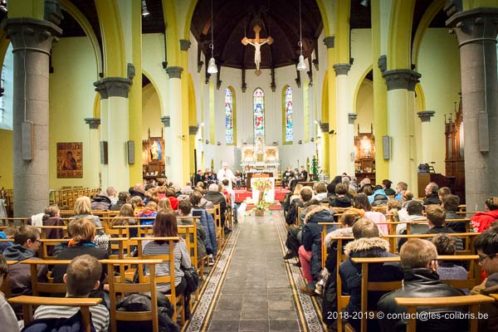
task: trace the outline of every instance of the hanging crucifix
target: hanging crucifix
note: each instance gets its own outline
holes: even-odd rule
[[[256,67],[256,75],[260,76],[261,72],[260,68],[261,60],[261,46],[265,44],[271,45],[273,42],[273,38],[269,35],[268,38],[260,38],[260,34],[261,28],[258,24],[256,24],[253,29],[255,33],[255,37],[254,39],[250,39],[246,37],[245,37],[240,41],[246,46],[249,44],[255,47],[255,51],[254,60]]]

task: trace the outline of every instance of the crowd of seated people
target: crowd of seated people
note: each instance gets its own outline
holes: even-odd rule
[[[206,264],[214,265],[219,249],[215,221],[213,217],[215,206],[220,206],[222,224],[226,223],[225,236],[229,231],[225,216],[225,212],[232,202],[231,192],[222,185],[211,183],[206,191],[201,185],[193,188],[187,183],[188,190],[177,188],[171,185],[151,186],[136,185],[127,192],[116,193],[112,187],[94,198],[82,196],[75,200],[74,213],[70,216],[66,210],[62,219],[57,205],[50,205],[41,213],[32,217],[26,226],[4,227],[0,230],[1,245],[0,258],[0,282],[9,279],[3,286],[7,288],[9,296],[30,295],[32,291],[30,264],[22,264],[22,261],[36,259],[43,263],[44,256],[64,260],[72,260],[70,265],[53,265],[37,264],[39,282],[50,281],[67,284],[67,297],[96,297],[104,299],[104,304],[91,308],[93,324],[96,331],[107,331],[109,323],[108,278],[112,278],[118,271],[107,271],[107,265],[98,263],[117,253],[115,247],[111,246],[113,234],[107,234],[105,230],[111,230],[115,227],[125,227],[128,231],[118,234],[132,238],[139,236],[170,237],[179,237],[179,241],[174,244],[176,296],[184,297],[184,304],[188,318],[190,293],[187,289],[183,271],[192,267],[192,247],[187,247],[185,241],[178,231],[179,226],[195,225],[197,230],[196,237],[196,251],[197,264],[207,256]],[[19,331],[23,308],[14,307],[14,311],[2,295],[0,295],[0,316],[2,323],[9,324],[9,331]],[[60,307],[40,306],[34,313],[34,319],[68,318],[78,311],[78,307]],[[142,251],[143,257],[150,255],[167,255],[169,251],[169,243],[162,241],[144,241]],[[156,276],[169,275],[169,263],[156,265]],[[47,247],[43,255],[41,254],[42,240],[53,239],[59,244]],[[157,290],[165,294],[170,293],[169,284],[158,284]],[[131,256],[137,254],[136,246],[130,245],[136,249],[124,253]],[[140,227],[149,228],[153,232],[148,232],[138,233]]]
[[[338,322],[326,313],[337,312],[337,276],[342,280],[342,292],[350,296],[348,305],[341,309],[351,314],[360,311],[361,291],[361,266],[350,259],[357,257],[400,257],[399,263],[370,264],[368,281],[403,281],[404,288],[391,292],[368,292],[368,310],[384,310],[388,312],[406,312],[406,308],[396,305],[395,297],[409,297],[454,296],[475,293],[487,294],[498,293],[498,271],[498,221],[498,211],[498,197],[492,197],[485,201],[485,211],[476,213],[468,219],[460,209],[460,198],[452,193],[448,187],[440,187],[432,182],[427,185],[421,199],[416,199],[405,182],[397,182],[395,190],[391,189],[392,182],[386,179],[377,187],[368,180],[358,183],[346,176],[336,176],[329,184],[316,184],[312,187],[303,187],[299,182],[287,196],[283,206],[288,231],[286,243],[287,251],[283,258],[289,262],[298,257],[293,264],[301,268],[303,279],[302,294],[322,297],[322,316],[325,323],[333,330]],[[437,260],[437,256],[461,255],[468,240],[475,244],[468,249],[479,256],[482,284],[472,290],[465,288],[457,289],[448,285],[445,281],[456,280],[466,281],[475,273],[469,269],[469,261]],[[405,331],[407,320],[391,321],[387,320],[368,322],[368,331]],[[442,322],[443,326],[454,326],[455,331],[468,330],[468,325],[456,322]],[[359,320],[351,318],[344,320],[353,331],[360,331]],[[342,263],[337,261],[337,239],[342,239]],[[469,234],[468,230],[480,233],[474,239],[470,236],[452,237],[453,233]],[[310,213],[314,209],[321,212],[314,218],[301,218],[302,214]],[[497,305],[487,305],[486,310],[498,316]],[[498,318],[486,321],[484,325],[497,327]],[[327,187],[327,200],[316,188]],[[438,329],[438,323],[431,321],[424,326]],[[399,245],[389,245],[392,240]],[[418,233],[424,239],[416,239]],[[312,249],[320,247],[320,251]]]

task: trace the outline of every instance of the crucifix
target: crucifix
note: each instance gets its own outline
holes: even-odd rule
[[[240,41],[246,46],[249,44],[255,47],[255,50],[254,61],[256,65],[256,75],[260,76],[261,72],[260,70],[261,56],[261,46],[265,44],[271,45],[273,42],[273,38],[269,35],[268,38],[260,38],[260,34],[261,28],[258,24],[256,24],[253,29],[255,33],[255,38],[251,39],[245,37]]]

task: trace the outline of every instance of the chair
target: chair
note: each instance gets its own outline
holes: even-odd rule
[[[63,296],[66,292],[66,285],[63,283],[56,283],[50,278],[46,282],[38,280],[38,270],[39,266],[69,265],[71,261],[70,260],[44,259],[46,260],[32,259],[28,259],[20,262],[22,264],[26,264],[30,265],[30,271],[32,294],[35,296],[40,296],[40,294],[49,294],[57,296]]]
[[[116,266],[133,265],[138,265],[138,270],[143,272],[143,267],[147,266],[150,272],[150,276],[146,279],[140,277],[137,283],[129,283],[126,279],[121,273],[120,278],[109,278],[109,293],[111,309],[110,310],[110,331],[117,332],[117,321],[152,321],[153,332],[159,332],[159,327],[157,302],[156,281],[155,273],[156,269],[156,265],[164,261],[160,259],[127,259],[125,260],[119,259],[117,260],[102,260],[101,263],[107,265],[109,271],[113,271]],[[117,293],[123,296],[128,293],[150,293],[151,299],[151,311],[142,312],[117,311],[118,296]]]
[[[181,315],[181,324],[183,325],[185,321],[185,315],[184,296],[176,296],[175,281],[175,242],[179,241],[179,237],[149,237],[145,238],[132,238],[132,240],[136,240],[138,244],[138,259],[154,259],[169,264],[169,275],[159,276],[155,275],[155,279],[156,283],[166,284],[170,284],[170,293],[166,295],[174,309],[173,316],[173,320],[176,321],[179,311]],[[167,253],[156,255],[144,255],[143,252],[144,247],[143,242],[145,241],[164,241],[168,242],[169,251]],[[147,282],[152,274],[146,274],[143,268],[139,267],[138,272],[139,281]]]
[[[63,306],[80,307],[82,315],[84,330],[90,332],[92,327],[92,324],[90,316],[90,307],[98,305],[102,302],[102,298],[77,298],[55,297],[49,297],[29,296],[23,295],[11,298],[8,301],[12,304],[22,305],[23,309],[23,314],[25,325],[27,325],[32,319],[32,307],[42,305]]]
[[[470,307],[470,312],[474,317],[478,317],[479,307],[481,304],[494,302],[494,298],[482,295],[468,295],[464,296],[442,297],[420,298],[414,298],[396,297],[395,300],[397,304],[407,308],[409,316],[406,332],[416,332],[416,315],[417,307],[461,307],[466,306]],[[470,319],[470,332],[478,332],[478,318]]]

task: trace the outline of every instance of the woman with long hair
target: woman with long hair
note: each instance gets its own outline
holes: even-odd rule
[[[174,247],[175,265],[175,290],[177,295],[185,295],[186,282],[182,268],[188,268],[192,267],[189,251],[183,238],[180,237],[179,241],[175,243]],[[153,227],[153,237],[178,237],[177,218],[175,214],[162,211],[158,211]],[[144,256],[151,255],[158,255],[169,254],[169,242],[159,240],[157,241],[144,242],[143,253]],[[156,276],[165,276],[170,275],[169,263],[162,264],[158,264],[156,268]],[[157,289],[165,294],[170,291],[170,284],[158,284]]]

